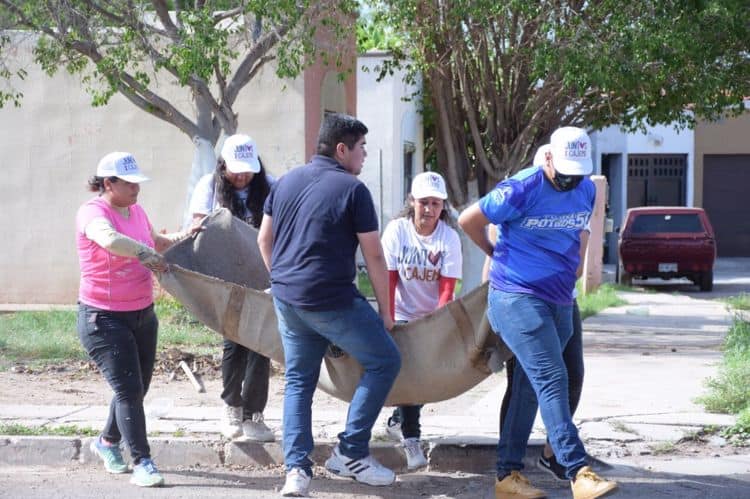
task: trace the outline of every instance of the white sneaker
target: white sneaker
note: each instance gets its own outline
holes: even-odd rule
[[[407,460],[407,468],[411,471],[419,469],[427,466],[428,462],[426,458],[419,439],[417,438],[408,438],[403,440],[402,444]]]
[[[275,440],[275,436],[273,432],[264,422],[263,413],[257,412],[253,414],[251,419],[247,419],[242,422],[242,431],[246,439],[259,442],[272,442]]]
[[[350,477],[359,482],[375,486],[383,486],[392,484],[395,480],[395,475],[393,471],[385,467],[370,455],[360,459],[352,459],[340,454],[338,444],[333,450],[331,457],[325,462],[325,468],[330,472],[343,477]]]
[[[242,421],[242,407],[234,407],[225,404],[221,420],[221,434],[228,439],[233,439],[243,434]]]
[[[403,435],[401,429],[401,424],[398,422],[393,422],[390,416],[385,422],[385,429],[387,437],[396,442],[401,442],[403,439]]]
[[[304,470],[294,467],[287,473],[285,483],[281,491],[281,495],[288,497],[307,497],[311,479]]]

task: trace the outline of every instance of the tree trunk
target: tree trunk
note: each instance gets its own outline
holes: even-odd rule
[[[192,214],[189,209],[190,205],[190,201],[196,184],[203,176],[214,171],[217,159],[217,155],[214,150],[214,144],[204,138],[197,136],[193,138],[194,148],[194,154],[190,173],[186,187],[186,195],[183,216],[183,228],[188,227],[192,221]]]
[[[191,138],[194,145],[194,154],[190,174],[187,180],[186,189],[186,199],[183,214],[183,227],[189,226],[192,221],[192,214],[189,209],[191,199],[196,183],[205,175],[215,170],[218,154],[215,148],[218,142],[222,131],[207,99],[194,93],[199,134]],[[235,129],[230,130],[224,130],[225,136],[235,134]]]

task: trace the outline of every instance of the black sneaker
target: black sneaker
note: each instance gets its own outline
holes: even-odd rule
[[[548,458],[542,453],[538,461],[537,467],[540,469],[548,472],[552,475],[558,480],[563,481],[570,481],[566,476],[566,471],[564,467],[558,463],[554,455]]]

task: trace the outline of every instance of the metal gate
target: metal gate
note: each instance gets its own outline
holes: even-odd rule
[[[686,197],[686,187],[687,155],[628,155],[627,208],[642,206],[684,206]]]
[[[718,255],[724,257],[745,257],[750,256],[750,219],[747,215],[746,202],[750,185],[750,155],[703,155],[703,206],[711,221],[716,234]]]

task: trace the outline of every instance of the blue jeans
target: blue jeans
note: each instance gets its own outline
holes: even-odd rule
[[[570,479],[585,464],[586,453],[572,419],[569,404],[567,371],[561,354],[572,334],[572,305],[560,305],[548,302],[529,294],[509,293],[490,288],[488,299],[488,318],[493,329],[500,332],[501,337],[514,354],[522,369],[516,369],[513,376],[512,396],[502,428],[497,451],[497,475],[503,476],[514,470],[523,469],[523,459],[537,409],[540,409],[550,444],[559,463],[566,468],[566,474]]]
[[[152,305],[142,310],[125,312],[109,311],[79,303],[77,325],[80,341],[90,357],[94,361],[114,392],[102,437],[111,442],[119,442],[124,437],[134,463],[138,464],[142,458],[150,458],[150,450],[147,438],[146,423],[143,402],[151,381],[154,366],[157,342],[158,321]]]
[[[338,435],[340,452],[353,460],[369,456],[369,443],[372,428],[400,369],[401,361],[399,350],[378,315],[364,298],[354,298],[351,305],[333,310],[318,311],[304,310],[274,297],[274,302],[285,359],[285,385],[283,420],[283,446],[287,471],[297,466],[311,475],[312,462],[309,456],[313,449],[313,439],[311,425],[313,396],[319,377],[322,359],[329,344],[333,343],[358,361],[364,370],[349,407],[344,431]]]
[[[568,377],[568,393],[571,416],[575,414],[581,396],[584,377],[584,369],[582,335],[582,324],[579,307],[574,299],[573,308],[573,333],[563,351],[563,358]],[[505,363],[507,382],[506,390],[502,401],[500,415],[500,428],[502,428],[512,396],[513,379],[515,371],[521,369],[513,356]]]

